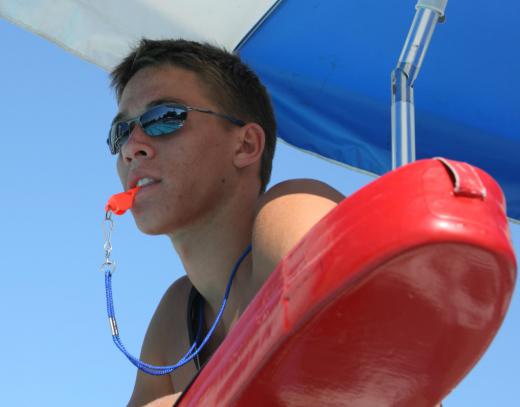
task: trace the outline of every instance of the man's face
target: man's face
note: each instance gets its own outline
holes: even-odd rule
[[[206,222],[231,193],[236,174],[232,158],[235,135],[239,128],[229,124],[223,119],[207,114],[191,111],[183,127],[170,135],[155,137],[148,137],[139,126],[135,126],[127,141],[122,147],[117,162],[118,172],[125,191],[134,186],[139,179],[149,178],[155,181],[141,188],[136,196],[132,211],[140,231],[151,234],[172,234],[193,223]],[[203,85],[193,72],[172,66],[162,66],[142,69],[133,76],[123,91],[119,105],[119,111],[123,120],[136,117],[158,102],[175,102],[195,107],[221,112],[221,108],[211,101]]]

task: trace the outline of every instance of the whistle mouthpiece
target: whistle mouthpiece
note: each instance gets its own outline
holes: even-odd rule
[[[135,187],[127,191],[112,195],[109,199],[107,204],[105,208],[106,212],[111,212],[117,215],[121,215],[131,208],[134,202],[136,194],[140,187]]]

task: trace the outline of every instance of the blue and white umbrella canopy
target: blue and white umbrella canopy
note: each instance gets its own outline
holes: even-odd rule
[[[190,0],[92,1],[87,3],[77,0],[28,0],[15,2],[0,0],[0,16],[43,36],[81,57],[106,69],[112,68],[140,37],[163,38],[180,37],[213,43],[238,51],[261,77],[272,95],[279,124],[279,137],[295,146],[366,172],[382,174],[391,169],[390,73],[395,66],[414,15],[416,0],[387,1],[373,0],[280,0]],[[415,96],[417,158],[440,156],[471,163],[485,170],[495,177],[505,191],[509,217],[520,220],[520,54],[517,50],[520,42],[520,4],[516,1],[457,0],[448,3],[446,23],[437,28],[417,82]]]

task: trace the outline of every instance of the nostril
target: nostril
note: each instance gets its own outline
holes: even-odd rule
[[[130,162],[135,158],[141,157],[142,158],[146,158],[150,155],[149,154],[145,149],[136,149],[135,151],[131,152],[127,155],[125,157],[126,161],[129,162]]]

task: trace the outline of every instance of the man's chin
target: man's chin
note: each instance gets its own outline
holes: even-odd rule
[[[139,230],[143,233],[149,235],[160,235],[167,234],[168,232],[162,223],[160,224],[156,222],[146,221],[137,217],[134,214],[134,220]]]
[[[162,235],[166,234],[166,232],[162,232],[157,230],[152,229],[148,229],[140,228],[138,229],[143,233],[147,235],[153,236]]]

